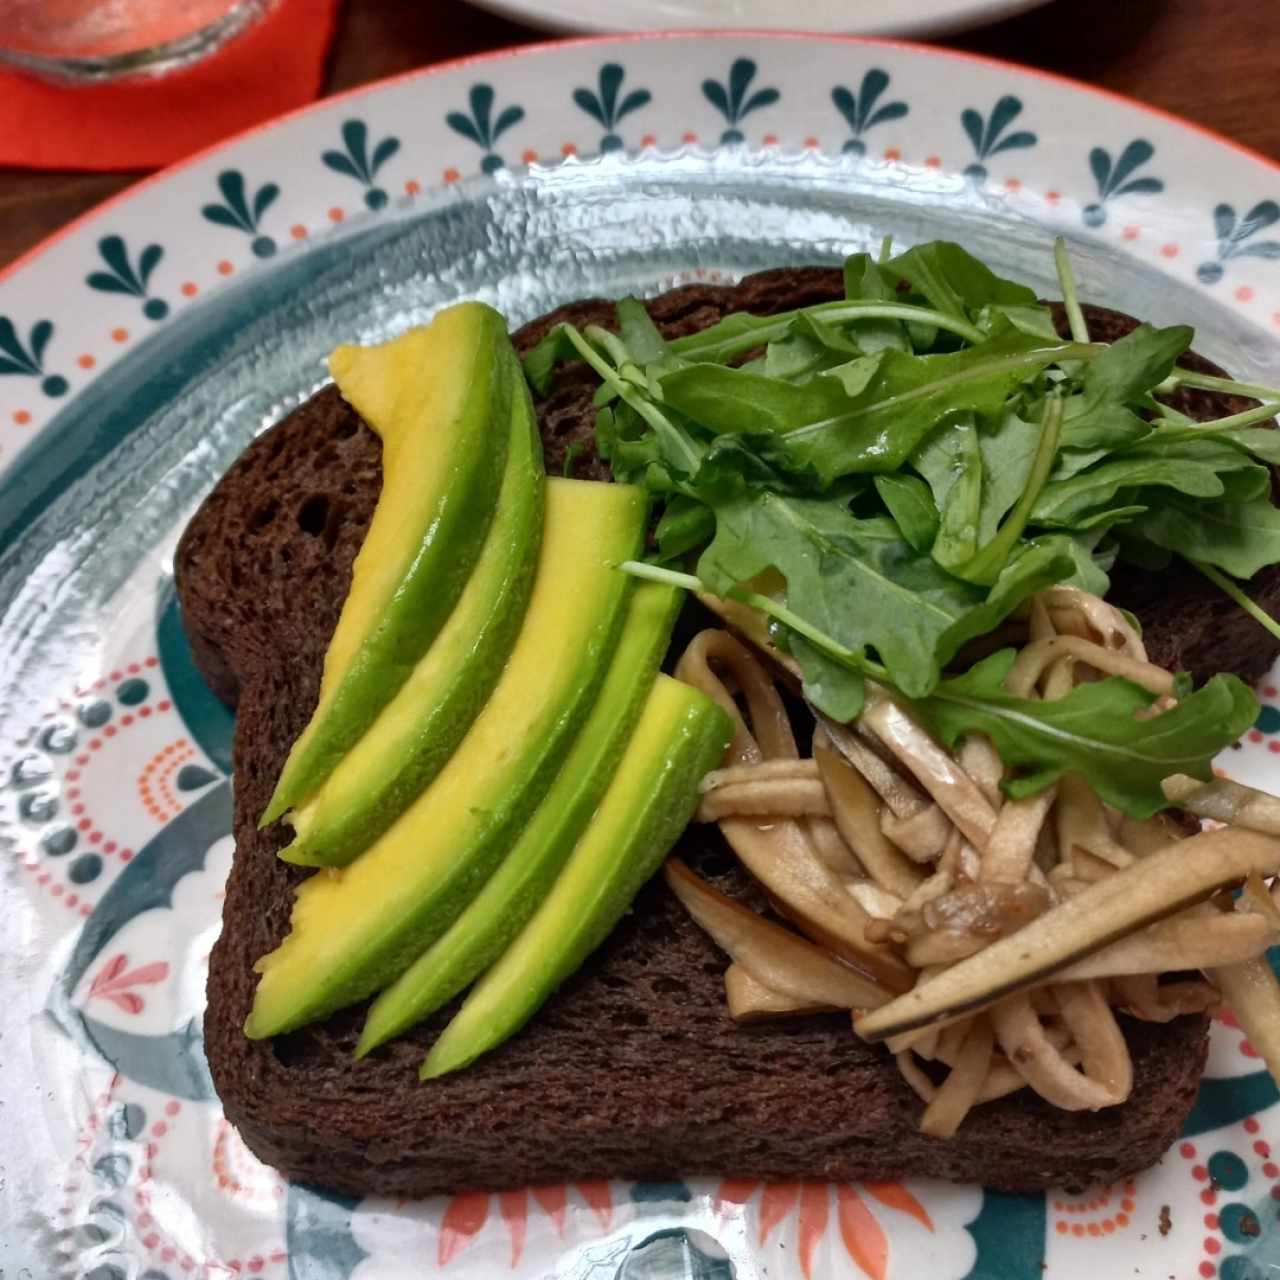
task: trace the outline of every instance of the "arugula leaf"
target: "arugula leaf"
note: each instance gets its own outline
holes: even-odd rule
[[[985,307],[995,303],[1029,307],[1037,302],[1034,290],[997,276],[982,262],[953,242],[935,241],[915,247],[895,257],[879,268],[885,277],[906,282],[913,293],[921,296],[935,309],[960,318],[973,319]]]
[[[1136,520],[1132,527],[1137,534],[1159,547],[1214,566],[1239,579],[1251,579],[1262,568],[1280,561],[1280,512],[1265,495],[1246,503],[1220,502],[1199,502],[1174,494]]]
[[[1034,547],[1052,545],[1063,555],[1069,558],[1074,567],[1072,574],[1061,580],[1062,585],[1074,586],[1099,596],[1105,596],[1110,587],[1109,573],[1116,559],[1116,549],[1102,550],[1100,544],[1110,531],[1102,526],[1091,530],[1066,534],[1043,535],[1030,540],[1027,545]]]
[[[865,700],[865,678],[861,673],[830,657],[820,648],[803,637],[793,633],[788,636],[788,647],[801,668],[805,697],[819,710],[836,722],[844,724],[850,723],[861,713]]]
[[[1159,384],[1174,366],[1176,360],[1189,346],[1193,331],[1183,325],[1160,329],[1143,324],[1107,347],[1084,367],[1081,376],[1081,394],[1071,397],[1066,406],[1061,442],[1063,449],[1099,451],[1089,462],[1135,443],[1151,435],[1152,427],[1134,408],[1144,408],[1151,388]],[[1064,478],[1082,468],[1065,470],[1061,462],[1055,472],[1055,479]]]
[[[1040,446],[1041,432],[1039,425],[1011,409],[998,422],[984,426],[979,432],[978,441],[983,467],[983,488],[978,520],[978,545],[984,546],[994,537],[1001,521],[1024,493]]]
[[[814,375],[846,362],[862,353],[856,343],[838,329],[824,324],[814,316],[800,316],[789,328],[785,335],[770,342],[763,360],[742,367],[767,377],[793,383],[807,381]]]
[[[922,352],[932,346],[938,336],[936,326],[915,324],[885,319],[869,319],[858,322],[854,327],[861,349],[868,353],[887,347],[907,352]],[[894,301],[899,297],[893,283],[886,278],[878,263],[867,254],[856,254],[846,259],[843,271],[846,300]]]
[[[578,353],[569,339],[565,324],[557,324],[523,357],[522,364],[525,377],[535,395],[541,397],[549,392],[558,365],[578,358]]]
[[[1155,327],[1143,322],[1133,331],[1107,346],[1099,356],[1089,364],[1082,376],[1084,398],[1087,405],[1097,405],[1108,402],[1126,404],[1138,402],[1169,375],[1178,359],[1189,348],[1195,331],[1188,326]]]
[[[1047,480],[1057,448],[1062,416],[1062,399],[1057,393],[1051,393],[1045,402],[1036,454],[1023,492],[1012,510],[993,538],[968,562],[957,568],[956,572],[967,580],[980,584],[987,584],[994,581],[1012,554],[1028,523],[1030,513]]]
[[[1280,430],[1264,427],[1246,427],[1215,429],[1210,425],[1160,428],[1151,438],[1151,444],[1156,445],[1184,440],[1211,439],[1236,448],[1272,466],[1280,465]]]
[[[619,327],[619,335],[628,350],[632,360],[638,365],[643,366],[667,359],[669,355],[667,345],[642,303],[633,297],[627,297],[617,302],[616,311]]]
[[[874,476],[874,486],[890,515],[898,526],[905,540],[917,551],[929,551],[939,529],[939,514],[926,484],[916,477],[904,473]]]
[[[1068,772],[1084,777],[1103,800],[1135,818],[1145,818],[1167,806],[1160,784],[1165,777],[1178,772],[1209,781],[1213,755],[1239,738],[1257,718],[1258,702],[1246,686],[1234,676],[1217,675],[1199,690],[1181,694],[1176,706],[1148,720],[1134,717],[1151,706],[1155,697],[1134,683],[1116,676],[1076,686],[1066,697],[1049,701],[1016,698],[1003,685],[1017,655],[1011,648],[992,655],[961,676],[944,679],[932,695],[914,705],[934,733],[953,749],[965,734],[987,733],[1007,765],[1024,771],[1003,784],[1008,794],[1017,798],[1039,792]]]
[[[928,482],[941,517],[938,534],[932,546],[932,557],[951,573],[970,560],[976,552],[983,485],[983,464],[977,431],[971,417],[966,417],[935,433],[911,458],[912,464]]]
[[[1014,559],[989,592],[946,574],[929,556],[911,548],[888,518],[856,519],[839,500],[788,497],[769,491],[749,491],[715,504],[716,534],[698,562],[698,576],[717,594],[724,595],[768,569],[776,569],[786,581],[786,607],[845,650],[874,650],[893,683],[910,696],[922,696],[936,684],[940,671],[966,641],[992,628],[1032,593],[1071,573],[1072,563],[1053,546],[1026,551]]]
[[[1132,446],[1152,436],[1153,427],[1135,411],[1122,403],[1106,401],[1091,405],[1082,394],[1070,397],[1065,407],[1061,447],[1084,461],[1072,466],[1070,458],[1061,458],[1054,472],[1055,478],[1072,474],[1109,453]]]
[[[714,534],[715,520],[712,511],[702,503],[683,495],[676,495],[667,505],[655,528],[654,537],[662,560],[674,559],[706,544]]]
[[[741,370],[698,364],[675,370],[660,379],[664,401],[711,431],[773,436],[757,445],[779,467],[801,475],[812,472],[823,486],[848,473],[896,471],[935,428],[966,412],[990,417],[1002,413],[1006,399],[1016,386],[1075,349],[1071,343],[1042,344],[1038,339],[1009,328],[980,344],[954,353],[917,357],[886,349],[844,367],[840,377],[828,372],[799,387]]]
[[[1123,491],[1150,485],[1161,486],[1200,498],[1220,497],[1224,492],[1224,485],[1217,471],[1210,465],[1190,459],[1168,458],[1152,455],[1126,455],[1102,463],[1069,479],[1048,484],[1041,493],[1032,511],[1031,522],[1040,527],[1075,527],[1081,518],[1096,512]]]

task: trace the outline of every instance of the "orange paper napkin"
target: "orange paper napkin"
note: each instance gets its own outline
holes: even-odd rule
[[[0,71],[0,166],[89,170],[129,170],[164,166],[257,123],[309,102],[320,93],[327,50],[333,34],[339,0],[280,0],[260,22],[211,57],[170,75],[95,86],[63,87],[10,71]]]

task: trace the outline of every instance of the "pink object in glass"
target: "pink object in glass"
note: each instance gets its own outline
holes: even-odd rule
[[[271,0],[98,0],[3,0],[4,17],[0,25],[0,61],[43,75],[68,80],[100,80],[124,75],[155,74],[187,64],[210,53],[260,18]]]

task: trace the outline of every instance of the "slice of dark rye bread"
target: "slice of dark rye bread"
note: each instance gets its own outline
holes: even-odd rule
[[[218,695],[238,708],[235,748],[235,855],[224,904],[224,927],[210,960],[204,1048],[227,1115],[256,1155],[295,1178],[349,1193],[413,1197],[445,1192],[597,1178],[652,1180],[699,1174],[772,1180],[943,1177],[1015,1191],[1116,1180],[1154,1163],[1172,1142],[1195,1097],[1206,1054],[1206,1020],[1196,1016],[1157,1026],[1124,1020],[1136,1072],[1130,1101],[1095,1114],[1061,1112],[1026,1094],[975,1109],[953,1141],[932,1140],[915,1131],[920,1104],[883,1050],[859,1042],[842,1016],[745,1029],[725,1014],[723,975],[727,962],[658,880],[649,884],[612,936],[515,1039],[464,1072],[421,1086],[416,1067],[453,1008],[361,1063],[352,1057],[364,1012],[360,1007],[271,1042],[251,1042],[241,1031],[256,986],[252,964],[286,934],[298,870],[275,857],[288,832],[255,828],[289,748],[314,706],[322,662],[381,483],[379,441],[330,386],[252,443],[210,494],[185,531],[174,562],[184,622],[199,666]],[[1266,669],[1276,649],[1264,631],[1191,574],[1175,570],[1159,578],[1118,572],[1115,597],[1140,614],[1154,658],[1200,676],[1224,667],[1254,679]],[[732,309],[768,313],[840,295],[840,271],[805,267],[760,273],[735,286],[688,286],[653,299],[649,310],[668,336],[701,329]],[[608,478],[591,445],[590,378],[569,367],[539,410],[549,473],[559,473],[570,445],[578,445],[576,475]],[[697,827],[683,837],[679,854],[734,896],[760,903],[714,830]],[[526,351],[559,319],[611,324],[611,304],[592,300],[569,306],[520,330],[515,344]],[[1097,336],[1117,337],[1133,324],[1120,315],[1093,310],[1089,318]],[[1206,417],[1236,408],[1219,399],[1187,394],[1180,407]],[[1280,606],[1280,575],[1270,573],[1252,588],[1265,607]]]

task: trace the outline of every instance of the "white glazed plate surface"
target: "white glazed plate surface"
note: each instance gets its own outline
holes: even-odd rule
[[[675,281],[730,278],[763,266],[838,260],[880,242],[956,238],[1007,274],[1052,291],[1051,235],[1068,236],[1085,297],[1161,322],[1193,321],[1199,350],[1251,381],[1280,379],[1280,174],[1272,164],[1171,118],[1059,80],[934,50],[845,40],[729,34],[573,42],[447,66],[322,103],[164,173],[75,225],[0,277],[0,1088],[0,1271],[6,1279],[174,1280],[258,1275],[309,1280],[572,1277],[576,1280],[823,1280],[1187,1278],[1262,1280],[1280,1264],[1277,1090],[1230,1022],[1216,1024],[1209,1073],[1186,1135],[1156,1170],[1134,1182],[1081,1195],[1008,1197],[943,1185],[582,1184],[405,1205],[341,1200],[287,1184],[252,1158],[221,1118],[200,1050],[203,982],[230,854],[230,720],[191,667],[172,598],[171,549],[194,507],[251,437],[321,384],[324,356],[337,342],[385,339],[464,296],[488,299],[518,324],[575,296],[659,290]],[[1265,683],[1258,726],[1219,762],[1233,777],[1277,788],[1278,692]]]

